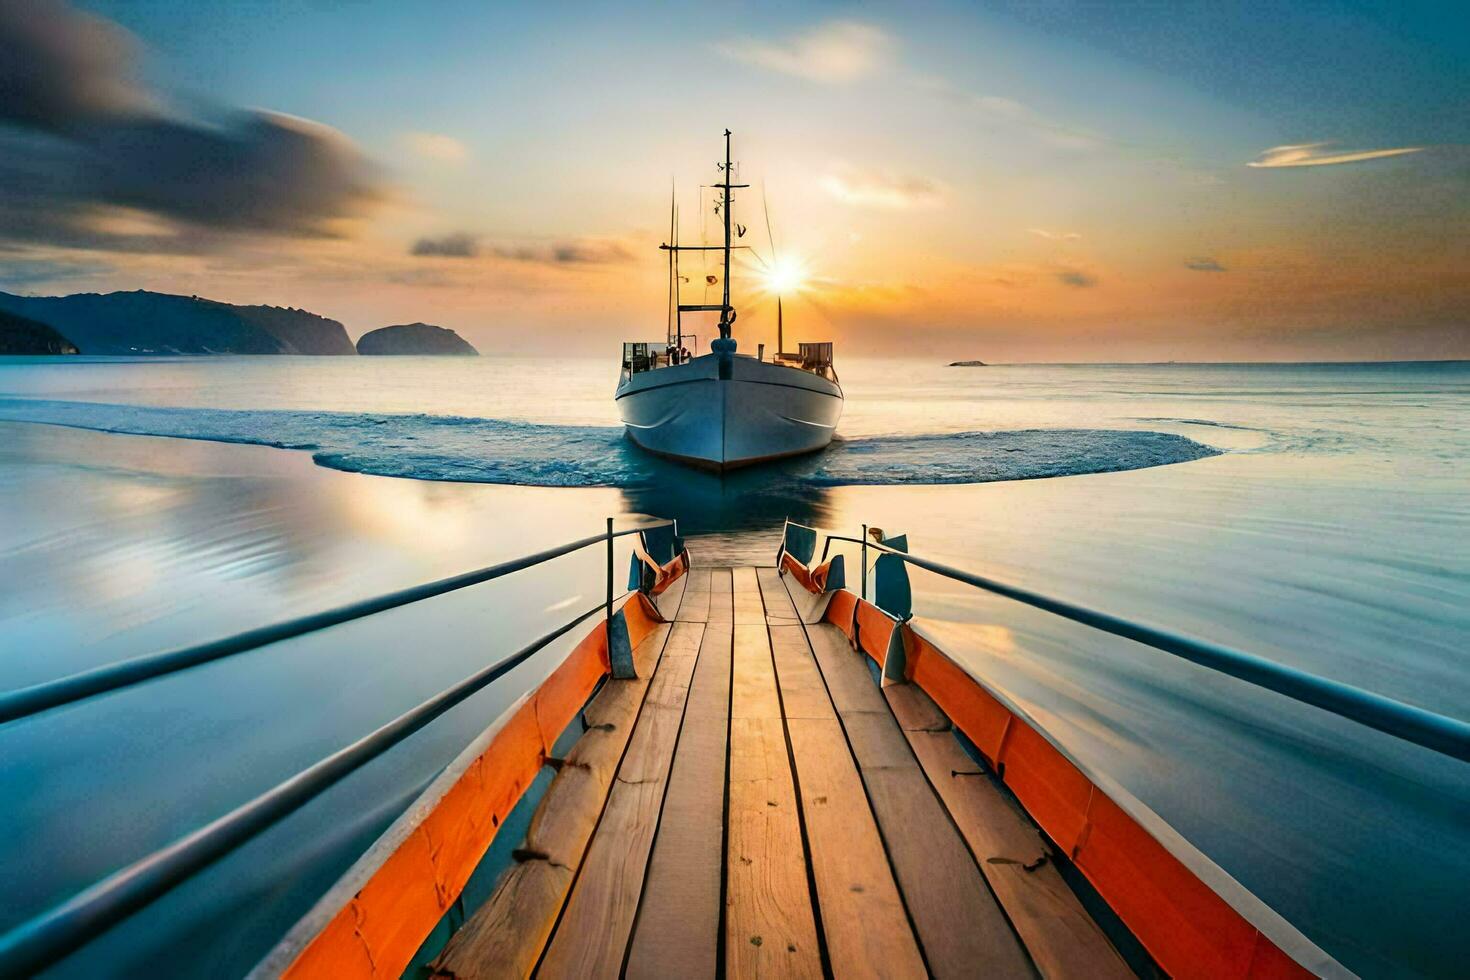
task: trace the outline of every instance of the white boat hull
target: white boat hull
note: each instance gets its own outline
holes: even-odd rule
[[[683,364],[635,374],[619,386],[616,399],[629,439],[648,451],[716,472],[823,449],[830,443],[843,409],[841,387],[828,379],[806,371],[739,356],[728,359],[722,378],[719,355],[709,354]]]

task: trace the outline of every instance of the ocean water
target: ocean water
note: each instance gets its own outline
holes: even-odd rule
[[[771,561],[784,516],[850,533],[863,523],[909,534],[914,552],[1096,607],[1240,648],[1460,718],[1470,711],[1470,364],[1023,366],[961,369],[920,362],[839,362],[848,401],[838,448],[813,460],[722,480],[647,461],[617,438],[611,362],[527,358],[435,359],[0,359],[0,686],[24,685],[127,656],[219,635],[534,550],[640,513],[679,518],[697,562]],[[1113,776],[1225,869],[1351,969],[1368,976],[1453,975],[1464,959],[1457,924],[1470,874],[1470,773],[1467,767],[1181,662],[919,572],[914,579],[917,611],[955,655],[1020,702],[1084,762]],[[5,929],[248,798],[597,600],[604,558],[596,549],[531,572],[0,728],[0,776],[11,804],[1,812],[0,927]],[[442,765],[556,658],[552,649],[59,966],[57,975],[238,973],[252,964]]]

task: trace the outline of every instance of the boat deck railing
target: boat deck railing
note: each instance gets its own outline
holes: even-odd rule
[[[676,348],[669,342],[664,340],[652,342],[627,342],[623,343],[622,370],[624,378],[640,373],[683,363],[693,358],[691,351],[698,340],[694,335],[687,335],[689,342],[682,348]]]
[[[698,335],[686,334],[684,347],[676,348],[667,341],[639,342],[624,342],[621,364],[621,375],[624,381],[636,374],[685,363],[695,356],[692,352],[698,349]],[[802,370],[840,384],[833,362],[833,342],[801,342],[798,352],[771,352],[770,363]],[[761,353],[740,355],[764,359],[764,345],[760,345]]]
[[[1334,680],[1314,675],[1263,657],[1130,620],[946,564],[869,540],[869,528],[864,524],[862,537],[845,536],[789,521],[788,525],[826,536],[821,561],[826,562],[833,541],[853,543],[861,547],[861,598],[867,599],[868,551],[872,550],[943,577],[1036,608],[1106,633],[1130,640],[1340,716],[1464,762],[1470,762],[1470,723],[1442,715]]]
[[[614,540],[665,526],[677,528],[676,521],[654,521],[617,531],[610,517],[605,531],[516,559],[201,644],[137,658],[0,694],[0,725],[217,660],[493,580],[604,542],[607,548],[605,599],[496,663],[483,668],[201,828],[111,874],[58,905],[0,935],[0,976],[27,976],[54,963],[292,813],[347,776],[491,684],[600,611],[612,632],[614,596]]]

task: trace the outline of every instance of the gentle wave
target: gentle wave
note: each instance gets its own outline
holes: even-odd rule
[[[0,420],[58,425],[106,432],[251,444],[310,451],[318,465],[341,470],[413,479],[558,487],[648,487],[670,472],[688,472],[638,450],[614,427],[539,424],[519,421],[417,414],[371,414],[274,410],[253,411],[140,406],[56,400],[0,399]],[[1128,470],[1190,461],[1221,454],[1219,450],[1178,435],[1140,430],[1032,429],[838,440],[825,452],[764,468],[762,473],[813,486],[980,483]]]

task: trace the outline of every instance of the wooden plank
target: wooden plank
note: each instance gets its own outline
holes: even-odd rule
[[[806,627],[809,639],[833,702],[839,713],[856,712],[890,713],[885,699],[869,673],[864,658],[853,650],[846,636],[835,626],[826,623]],[[857,669],[849,670],[848,665]]]
[[[838,977],[923,977],[927,974],[848,743],[800,626],[771,626],[770,631],[777,675],[796,774],[824,936],[832,974]]]
[[[770,626],[769,633],[785,715],[789,719],[836,719],[836,714],[802,627],[797,626]]]
[[[630,947],[626,975],[634,980],[646,980],[671,976],[695,979],[716,977],[722,891],[726,757],[730,699],[731,632],[712,627],[705,631],[700,651]]]
[[[772,654],[768,632],[765,625],[738,625],[733,628],[731,716],[735,718],[773,718],[779,720],[782,714],[772,663]]]
[[[733,610],[735,625],[766,624],[765,610],[755,569],[751,567],[743,567],[731,570],[733,594]]]
[[[841,716],[860,768],[869,769],[914,767],[916,763],[914,753],[892,715],[888,712],[860,711],[846,711]]]
[[[767,622],[772,625],[792,625],[800,622],[800,618],[783,581],[775,567],[763,567],[756,570],[762,598],[766,610]]]
[[[683,622],[674,626],[644,701],[600,819],[564,911],[537,975],[551,978],[616,978],[621,970],[652,845],[704,626]]]
[[[511,811],[544,766],[547,741],[543,733],[559,719],[563,728],[582,707],[605,672],[601,623],[582,640],[539,688],[526,694],[437,777],[421,797],[332,888],[317,909],[299,922],[260,966],[262,973],[297,978],[401,973],[462,890]],[[341,899],[333,912],[329,903]]]
[[[822,970],[806,873],[805,859],[783,725],[779,717],[732,717],[729,796],[726,910],[726,975],[732,977],[822,977]]]
[[[900,684],[884,689],[924,770],[967,841],[982,870],[1043,976],[1128,978],[1132,973],[1059,873],[1037,828],[974,762],[956,740],[943,713],[916,684]]]
[[[708,618],[709,624],[729,626],[733,624],[733,589],[730,569],[726,568],[711,569],[710,582],[710,600]]]
[[[933,976],[944,978],[992,974],[1006,977],[1034,975],[1034,968],[956,828],[909,749],[899,747],[904,738],[860,655],[847,647],[845,638],[831,626],[811,629],[813,649],[858,763],[896,877]]]
[[[822,973],[798,810],[770,651],[764,625],[737,626],[733,639],[725,938],[725,974],[734,977],[821,977]]]
[[[533,816],[519,861],[502,877],[490,899],[452,936],[433,969],[463,980],[528,975],[539,958],[554,925],[605,800],[612,776],[627,744],[632,727],[671,627],[659,624],[633,651],[638,678],[608,681],[583,713],[588,729],[573,746]]]
[[[676,615],[678,621],[707,622],[710,604],[710,592],[711,570],[707,568],[691,568],[686,577],[688,581]]]
[[[839,722],[834,718],[789,718],[787,724],[794,759],[825,943],[834,977],[923,977],[927,974],[859,775]]]

